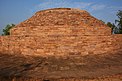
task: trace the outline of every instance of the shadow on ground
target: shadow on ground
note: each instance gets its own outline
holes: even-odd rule
[[[59,57],[51,56],[47,57],[31,56],[26,56],[18,55],[0,54],[0,75],[3,80],[3,78],[6,79],[8,81],[8,79],[11,81],[12,81],[13,76],[15,78],[22,78],[22,77],[27,79],[31,78],[42,79],[58,79],[67,78],[88,79],[92,79],[100,77],[112,76],[117,75],[122,75],[122,51],[119,52],[115,54],[106,54],[94,55],[90,55],[84,56],[74,55]],[[69,80],[62,80],[65,81],[71,81]],[[23,81],[25,80],[20,80]],[[49,80],[44,80],[47,81]],[[3,81],[5,81],[4,79]]]

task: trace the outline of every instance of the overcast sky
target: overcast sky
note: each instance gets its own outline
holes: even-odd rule
[[[2,29],[8,24],[15,23],[13,24],[17,24],[29,18],[30,17],[36,12],[40,10],[42,10],[50,8],[66,7],[71,8],[77,8],[81,9],[86,10],[92,15],[97,18],[106,22],[111,21],[109,22],[114,22],[115,19],[117,19],[116,14],[118,10],[122,10],[122,0],[0,0],[0,34],[2,33]]]

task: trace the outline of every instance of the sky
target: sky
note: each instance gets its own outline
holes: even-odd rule
[[[117,14],[118,10],[122,10],[122,0],[0,0],[0,34],[2,34],[2,29],[5,28],[6,25],[9,24],[13,23],[14,24],[18,24],[23,21],[29,18],[33,15],[34,15],[35,12],[46,9],[53,8],[59,8],[59,7],[63,8],[67,7],[65,8],[76,8],[84,10],[86,10],[93,16],[99,19],[100,20],[102,20],[106,22],[110,22],[114,23],[115,19],[117,19],[116,12]]]

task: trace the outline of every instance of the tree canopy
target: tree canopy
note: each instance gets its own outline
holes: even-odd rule
[[[1,35],[10,35],[10,29],[16,26],[14,25],[16,24],[10,24],[6,25],[6,26],[3,30],[3,34]]]
[[[112,28],[112,32],[115,34],[122,34],[122,10],[119,10],[116,15],[118,18],[119,19],[115,20],[115,25],[113,22],[113,24],[110,22],[107,23],[108,26]]]
[[[122,10],[119,10],[116,15],[118,18],[118,20],[115,20],[115,24],[116,23],[119,30],[119,32],[117,32],[122,34]]]

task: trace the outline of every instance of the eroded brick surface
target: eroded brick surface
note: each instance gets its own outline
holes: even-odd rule
[[[16,26],[15,28],[11,29],[11,35],[9,36],[1,36],[0,39],[0,53],[4,54],[14,54],[33,55],[39,55],[44,56],[53,55],[57,55],[61,56],[66,55],[66,56],[71,55],[82,55],[97,54],[101,54],[118,51],[120,49],[122,49],[122,35],[112,35],[111,33],[111,29],[106,25],[97,19],[90,15],[87,11],[75,9],[67,8],[58,8],[56,9],[52,9],[40,11],[35,14],[35,15],[21,23]]]

